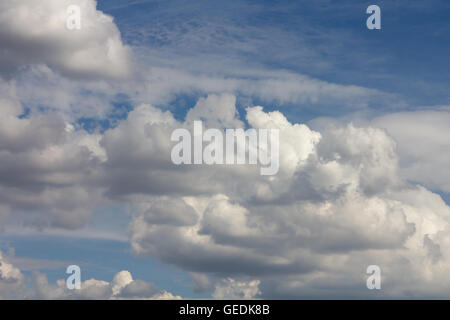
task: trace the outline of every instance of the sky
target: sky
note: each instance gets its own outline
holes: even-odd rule
[[[0,204],[0,299],[169,299],[188,298],[351,299],[448,298],[450,262],[450,87],[449,2],[442,0],[414,1],[272,1],[42,0],[3,0],[0,4]],[[208,128],[280,129],[280,170],[274,177],[262,176],[254,165],[175,165],[171,161],[171,133],[178,128],[191,129],[194,120],[203,120]],[[68,290],[65,286],[67,266],[76,264],[81,267],[82,290]],[[368,30],[366,7],[374,4],[381,8],[381,30]],[[381,270],[381,290],[369,290],[366,285],[368,265],[378,265]],[[69,30],[66,25],[71,4],[80,7],[80,29]]]

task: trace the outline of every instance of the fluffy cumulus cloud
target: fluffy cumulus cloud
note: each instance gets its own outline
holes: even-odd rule
[[[134,204],[134,215],[129,231],[132,248],[138,254],[155,256],[165,262],[177,265],[193,273],[199,287],[212,287],[200,274],[208,274],[217,279],[230,277],[247,281],[258,281],[262,297],[305,297],[309,295],[370,296],[371,292],[365,288],[365,272],[368,265],[377,264],[383,269],[384,296],[421,295],[444,295],[449,285],[439,277],[448,264],[446,232],[450,216],[450,209],[439,196],[422,187],[411,184],[401,178],[396,142],[381,129],[351,125],[332,127],[316,132],[301,124],[292,124],[278,111],[265,113],[262,107],[247,108],[246,119],[252,128],[276,128],[280,130],[280,172],[274,176],[261,176],[255,165],[175,166],[170,164],[170,131],[178,127],[189,127],[190,123],[178,123],[168,112],[164,113],[149,106],[142,106],[131,113],[128,119],[106,134],[101,142],[110,162],[108,177],[126,184],[126,188],[110,190],[109,196],[130,199]],[[198,117],[218,125],[225,111],[214,113],[207,111]],[[234,113],[234,107],[230,105],[230,114]],[[226,94],[221,99],[230,100]]]
[[[166,300],[181,299],[181,297],[172,295],[171,293],[157,288],[154,284],[141,280],[134,280],[129,271],[124,270],[116,274],[111,282],[93,279],[86,280],[81,283],[81,288],[71,290],[67,289],[65,279],[57,280],[56,285],[50,285],[45,275],[40,273],[33,274],[33,282],[31,298],[38,299],[103,299],[134,299],[157,300]]]
[[[0,56],[0,71],[10,73],[21,67],[33,64],[45,64],[58,71],[71,76],[87,78],[98,77],[123,77],[129,73],[129,60],[130,50],[122,43],[119,30],[113,22],[113,18],[95,9],[98,3],[94,0],[48,0],[44,1],[22,0],[5,0],[0,3],[0,41],[2,45],[2,50]],[[71,19],[72,12],[69,6],[77,6],[81,15],[81,28],[72,30],[67,27],[67,21]]]
[[[26,287],[24,284],[24,276],[20,270],[6,260],[1,251],[0,254],[0,299],[22,298],[25,297],[26,291]]]
[[[0,214],[0,223],[10,219],[23,225],[33,225],[40,228],[50,226],[72,229],[80,227],[84,224],[100,194],[100,189],[92,186],[89,177],[97,162],[101,161],[101,155],[96,147],[98,145],[96,136],[87,134],[76,130],[60,116],[54,113],[37,113],[31,112],[23,118],[24,109],[11,86],[2,83],[2,96],[0,100],[0,104],[3,114],[0,121],[0,161],[2,165],[0,171],[0,200],[2,204]],[[14,215],[7,215],[13,209]]]
[[[27,283],[27,277],[16,267],[8,261],[8,257],[5,257],[0,251],[0,299],[37,299],[41,300],[54,299],[127,299],[142,299],[157,300],[182,299],[178,296],[175,296],[169,292],[159,289],[152,283],[141,280],[135,280],[129,271],[124,270],[117,273],[111,282],[93,279],[89,279],[82,282],[80,289],[76,289],[68,290],[65,279],[57,280],[55,285],[49,284],[47,278],[44,274],[38,272],[34,272],[31,277],[31,287]]]

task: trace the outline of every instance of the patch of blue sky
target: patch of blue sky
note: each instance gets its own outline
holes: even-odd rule
[[[76,124],[81,128],[89,133],[98,132],[102,133],[107,130],[116,127],[120,120],[126,119],[130,111],[134,109],[134,104],[128,96],[124,94],[117,94],[112,102],[110,103],[112,107],[106,116],[101,118],[87,117],[81,117],[77,119]]]
[[[21,106],[23,107],[23,112],[17,117],[20,119],[24,119],[29,118],[31,112],[31,108],[28,107],[24,105],[25,106]]]

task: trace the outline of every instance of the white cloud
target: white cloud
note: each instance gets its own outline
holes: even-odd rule
[[[412,181],[418,182],[430,188],[450,193],[450,173],[447,169],[450,162],[450,142],[448,138],[450,133],[450,109],[446,108],[439,108],[441,109],[401,112],[381,116],[372,120],[373,124],[386,130],[397,142],[399,155],[402,162],[401,169],[403,176]]]
[[[2,53],[0,57],[0,71],[11,72],[18,68],[32,64],[45,64],[54,69],[72,77],[90,78],[95,77],[110,77],[114,78],[126,76],[130,71],[130,50],[122,43],[119,30],[113,22],[113,18],[101,12],[96,10],[97,1],[91,0],[48,0],[44,1],[22,0],[3,0],[0,5],[0,41],[2,45]],[[81,11],[81,30],[70,30],[65,26],[69,15],[66,10],[72,5],[79,6]]]
[[[3,113],[0,123],[0,161],[2,165],[0,171],[0,197],[2,204],[2,210],[0,216],[4,222],[7,214],[12,209],[15,214],[11,218],[17,223],[24,225],[33,225],[39,227],[51,226],[72,229],[83,226],[90,214],[97,200],[101,199],[101,190],[90,185],[89,178],[92,168],[101,160],[95,136],[79,131],[70,131],[66,130],[67,123],[56,113],[45,114],[32,112],[27,117],[18,117],[25,112],[10,86],[3,86],[4,94],[0,102]]]
[[[260,281],[256,280],[245,282],[240,282],[230,278],[227,278],[218,283],[213,294],[212,293],[213,298],[218,300],[229,299],[233,300],[240,299],[253,299],[257,297],[260,293],[259,288]]]
[[[22,298],[26,293],[26,288],[23,282],[24,280],[24,276],[18,268],[13,265],[3,256],[2,252],[0,252],[0,299],[9,299],[17,297]]]
[[[26,283],[26,278],[19,269],[9,262],[0,251],[0,299],[21,299],[28,298],[41,300],[52,299],[130,299],[163,299],[167,300],[172,299],[181,299],[181,297],[174,295],[167,291],[158,289],[154,284],[141,280],[134,280],[129,271],[124,270],[117,273],[111,282],[94,279],[90,279],[86,280],[81,283],[81,289],[68,290],[64,279],[57,280],[56,285],[49,284],[47,278],[44,274],[34,271],[31,278],[32,284],[30,288]]]
[[[23,276],[19,269],[18,269],[12,265],[3,260],[3,256],[1,252],[0,253],[0,276],[3,281],[21,281],[23,280]]]
[[[0,185],[0,192],[5,210],[19,212],[13,217],[41,227],[49,226],[77,228],[83,225],[94,207],[109,199],[132,204],[133,220],[129,227],[130,242],[136,254],[151,255],[195,274],[200,288],[211,290],[213,285],[200,276],[239,279],[243,276],[258,279],[261,297],[300,297],[304,295],[331,296],[340,292],[345,296],[369,296],[369,292],[359,289],[364,283],[364,271],[368,264],[378,264],[383,269],[386,296],[403,296],[402,288],[415,291],[416,295],[443,295],[450,284],[435,277],[445,272],[450,251],[446,234],[449,222],[450,210],[440,197],[423,188],[409,184],[401,178],[395,142],[382,130],[351,125],[323,128],[319,133],[302,124],[291,124],[280,111],[265,113],[262,107],[247,108],[245,117],[252,128],[280,128],[280,173],[273,177],[260,176],[257,166],[174,166],[170,160],[172,130],[179,127],[191,128],[189,121],[198,117],[206,119],[210,125],[239,123],[232,95],[216,95],[200,101],[197,106],[215,100],[225,113],[214,112],[215,102],[195,109],[196,115],[185,122],[176,121],[172,114],[147,105],[140,105],[114,128],[93,135],[68,129],[64,121],[55,117],[52,123],[46,115],[33,115],[23,119],[12,116],[20,112],[17,106],[6,109],[13,127],[4,125],[5,137],[0,155],[17,172],[28,173],[17,176],[4,174],[6,184]],[[77,298],[139,298],[153,296],[154,286],[140,281],[131,281],[129,273],[120,273],[111,284],[95,280],[84,283],[86,290],[79,292]],[[43,276],[35,276],[39,296],[47,298],[74,297],[64,291],[61,285],[50,286]],[[14,126],[36,126],[33,136],[17,136]],[[13,107],[15,99],[2,102]],[[171,295],[159,292],[156,296],[167,297]]]
[[[205,126],[213,128],[239,128],[243,127],[243,123],[237,119],[237,111],[235,106],[236,102],[236,97],[231,94],[216,95],[212,94],[207,96],[207,98],[200,98],[194,107],[189,110],[186,116],[186,121],[190,122],[201,119],[205,121]]]
[[[224,65],[219,74],[207,71],[211,69],[208,64],[194,72],[188,69],[159,66],[142,66],[143,73],[142,78],[144,82],[137,85],[134,89],[139,92],[139,99],[144,102],[159,105],[163,105],[168,103],[179,94],[213,94],[230,93],[241,96],[250,101],[257,99],[269,104],[281,105],[286,104],[294,104],[308,109],[315,109],[321,107],[338,109],[345,112],[364,109],[380,103],[398,104],[401,99],[397,96],[373,89],[352,85],[343,85],[327,82],[300,74],[281,70],[264,70],[238,65]],[[211,67],[217,62],[211,61]]]
[[[68,290],[64,279],[58,280],[55,286],[49,285],[45,275],[37,273],[33,275],[34,279],[33,292],[32,298],[37,299],[103,299],[138,299],[159,300],[163,299],[167,300],[176,299],[182,299],[178,296],[175,296],[164,290],[159,290],[154,284],[141,280],[134,280],[129,272],[125,270],[116,274],[111,282],[93,279],[84,280],[81,284],[81,289]]]
[[[351,125],[331,127],[318,133],[303,125],[289,123],[280,112],[265,113],[260,107],[247,109],[247,118],[253,127],[274,127],[280,129],[280,156],[290,159],[281,163],[280,174],[270,178],[260,176],[250,167],[183,167],[167,170],[165,196],[158,195],[158,191],[131,183],[124,192],[116,191],[137,203],[142,203],[147,210],[136,210],[129,230],[134,251],[139,254],[148,254],[197,274],[213,274],[220,278],[234,277],[241,275],[258,278],[261,282],[260,288],[263,297],[283,296],[300,297],[304,294],[331,295],[340,287],[342,296],[371,296],[369,291],[359,290],[365,283],[364,273],[367,265],[378,264],[383,269],[386,285],[383,294],[390,297],[402,295],[401,287],[416,291],[416,295],[433,293],[441,296],[450,284],[429,278],[429,274],[439,274],[447,263],[446,247],[443,233],[449,224],[450,209],[439,196],[423,188],[409,184],[400,177],[395,142],[382,130],[370,127],[362,128]],[[138,121],[145,121],[146,132],[161,131],[163,126],[173,127],[173,121],[166,119],[162,122],[149,122],[140,117]],[[160,158],[171,149],[160,142],[152,141],[146,145],[161,146],[149,159]],[[164,165],[146,166],[147,170],[165,171]],[[186,188],[182,183],[191,178],[196,183]],[[155,174],[148,173],[149,185],[154,183]],[[327,278],[331,281],[329,291],[318,289],[326,286]],[[128,150],[128,161],[134,161],[133,151]],[[190,222],[184,221],[179,215],[184,211]],[[170,174],[175,170],[179,180],[171,179]],[[406,271],[399,270],[401,262],[408,266]],[[138,126],[132,125],[132,115],[129,126],[135,130]],[[169,219],[176,211],[178,219]],[[111,143],[106,150],[116,150]],[[421,270],[419,266],[427,265],[427,271]],[[408,286],[407,279],[415,280]],[[168,211],[157,210],[163,207]]]

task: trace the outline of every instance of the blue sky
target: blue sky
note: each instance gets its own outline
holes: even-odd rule
[[[420,121],[421,112],[448,112],[450,103],[450,52],[449,31],[450,2],[442,0],[420,1],[336,1],[328,0],[306,1],[180,1],[145,1],[99,0],[97,10],[112,16],[121,35],[122,43],[130,47],[134,73],[130,80],[93,80],[93,76],[75,72],[71,65],[39,58],[39,51],[25,64],[47,65],[42,69],[25,69],[4,79],[17,86],[24,113],[18,118],[26,120],[36,115],[56,113],[78,130],[103,136],[105,149],[117,142],[123,136],[133,142],[126,130],[134,127],[120,127],[141,104],[151,104],[160,110],[170,110],[180,124],[199,99],[211,94],[233,93],[240,119],[245,121],[246,107],[263,105],[266,112],[278,110],[292,123],[305,123],[320,131],[326,124],[354,122],[363,126],[376,125],[388,131],[399,146],[400,175],[409,183],[426,187],[442,197],[450,205],[450,189],[445,179],[436,174],[431,177],[420,165],[436,157],[436,151],[447,147],[431,128],[437,123],[445,127],[439,120],[439,114],[425,115],[430,122],[423,139],[417,143],[424,151],[416,153],[414,136],[403,136],[410,128],[398,128],[393,115],[405,115],[409,121]],[[151,187],[139,180],[140,172],[128,175],[127,167],[140,169],[142,159],[123,164],[125,152],[118,152],[109,157],[117,160],[99,169],[102,174],[110,169],[119,175],[102,175],[97,181],[94,172],[87,172],[82,184],[94,189],[99,186],[106,200],[93,207],[91,215],[79,214],[87,219],[82,227],[63,220],[60,225],[52,220],[56,214],[43,218],[51,227],[34,230],[21,214],[34,205],[30,202],[21,202],[10,196],[12,212],[8,219],[15,227],[6,225],[0,237],[0,251],[12,253],[24,273],[31,278],[31,271],[38,270],[46,274],[51,283],[65,277],[66,264],[81,265],[83,279],[93,278],[108,281],[120,270],[129,270],[135,278],[145,280],[182,297],[210,297],[211,291],[198,293],[189,272],[203,273],[216,279],[234,274],[211,266],[210,270],[170,256],[172,242],[167,239],[167,256],[164,246],[152,246],[137,236],[134,223],[140,219],[126,189],[127,185],[140,196],[154,189],[159,197],[176,179],[168,176],[166,186],[152,175]],[[276,280],[278,270],[262,279],[263,297],[304,297]],[[381,9],[381,30],[367,30],[366,25],[366,7],[376,3]],[[300,82],[307,88],[305,98],[294,89],[277,88],[279,80],[283,85]],[[193,194],[179,192],[183,186],[174,189],[177,196],[196,196],[206,191],[195,191],[193,181]],[[134,252],[131,243],[150,247],[144,254]],[[235,202],[251,208],[253,198],[244,200],[230,196]],[[55,182],[49,178],[44,187],[32,190],[43,190]],[[250,277],[253,273],[244,271],[237,276]],[[211,173],[207,178],[214,190],[214,182]],[[70,175],[83,169],[67,169]],[[445,171],[444,159],[438,170]],[[330,282],[339,282],[332,273]],[[240,189],[233,185],[230,194]],[[418,203],[407,207],[422,208]],[[205,255],[215,256],[205,248]],[[311,296],[321,295],[312,289]],[[111,131],[118,128],[122,131],[116,134]],[[109,68],[114,70],[121,60]],[[25,220],[25,228],[17,227]],[[165,166],[155,160],[155,166]],[[28,192],[33,186],[23,187]]]
[[[450,4],[444,1],[377,1],[382,11],[382,29],[377,31],[368,30],[364,25],[368,16],[364,10],[373,2],[363,1],[222,1],[131,1],[129,5],[121,1],[99,1],[99,8],[114,16],[126,42],[170,55],[183,57],[209,55],[220,64],[221,59],[230,60],[240,63],[247,63],[271,69],[284,69],[298,72],[327,81],[343,84],[355,84],[400,95],[411,106],[435,105],[448,103],[449,65],[447,61],[450,49],[448,43],[448,15]]]

